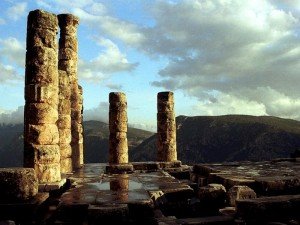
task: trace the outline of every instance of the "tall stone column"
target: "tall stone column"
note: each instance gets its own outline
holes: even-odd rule
[[[80,146],[79,141],[83,142],[82,133],[82,126],[81,122],[82,120],[82,116],[81,112],[82,106],[80,91],[78,87],[77,69],[78,55],[77,28],[79,22],[78,18],[70,14],[59,14],[58,17],[60,30],[59,51],[59,70],[65,71],[69,79],[69,86],[71,91],[70,100],[71,129],[71,147],[72,151],[65,151],[65,154],[61,154],[64,156],[61,162],[62,165],[65,165],[64,172],[72,172],[72,166],[74,170],[75,169],[80,167],[80,156],[79,152]]]
[[[28,16],[27,27],[26,58],[25,83],[25,97],[24,128],[24,167],[30,167],[35,169],[39,183],[49,183],[56,182],[61,180],[60,167],[59,133],[56,123],[58,119],[58,68],[57,70],[58,59],[57,44],[56,37],[58,29],[58,23],[56,15],[40,10],[30,11]]]
[[[58,112],[59,118],[57,123],[59,131],[59,142],[61,159],[60,162],[61,168],[61,172],[64,173],[72,172],[72,153],[71,142],[72,138],[71,131],[71,103],[70,98],[71,94],[70,81],[68,74],[64,70],[59,70],[59,99]]]
[[[176,125],[174,111],[174,94],[171,92],[159,92],[157,96],[157,107],[158,111],[157,116],[157,146],[158,150],[157,155],[157,160],[164,162],[171,162],[177,160],[176,139]]]
[[[119,92],[111,92],[109,95],[109,104],[110,102],[109,111],[109,128],[110,132],[109,141],[109,164],[124,164],[128,163],[128,154],[127,131],[127,105],[126,94]]]

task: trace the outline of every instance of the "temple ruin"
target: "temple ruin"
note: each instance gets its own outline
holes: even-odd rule
[[[78,55],[77,30],[79,19],[71,14],[56,15],[40,10],[29,12],[27,27],[25,83],[24,154],[24,168],[0,168],[0,224],[43,224],[47,225],[66,224],[119,224],[123,225],[138,224],[160,225],[189,224],[216,224],[237,225],[260,224],[299,224],[300,186],[300,158],[277,159],[269,162],[233,162],[229,163],[185,165],[177,160],[176,139],[176,122],[174,110],[174,94],[170,92],[160,92],[157,96],[157,162],[130,162],[128,155],[127,126],[127,103],[126,94],[119,92],[109,93],[109,159],[107,164],[84,164],[83,135],[83,89],[78,83],[77,69]],[[60,27],[59,47],[56,38]]]

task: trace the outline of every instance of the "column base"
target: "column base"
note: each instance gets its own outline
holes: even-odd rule
[[[38,190],[40,191],[38,192],[48,192],[61,189],[67,182],[67,179],[66,178],[62,178],[61,181],[49,183],[43,183],[39,184]]]
[[[176,168],[178,168],[182,166],[182,165],[181,161],[177,160],[176,161],[166,162],[159,162],[159,165],[161,169]]]
[[[106,173],[111,174],[118,174],[133,173],[134,169],[132,164],[128,163],[129,164],[110,164],[106,166]]]

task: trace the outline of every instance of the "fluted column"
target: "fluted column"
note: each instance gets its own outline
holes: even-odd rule
[[[25,97],[24,128],[24,167],[31,167],[35,169],[39,183],[49,183],[56,182],[61,180],[60,167],[59,132],[56,124],[58,119],[58,71],[57,67],[58,61],[58,56],[56,36],[58,29],[58,23],[56,15],[40,10],[30,11],[28,16],[27,27],[26,58],[25,83]]]
[[[119,92],[111,92],[109,95],[109,104],[110,102],[109,111],[109,128],[110,132],[109,141],[109,164],[123,164],[128,163],[128,154],[127,131],[127,105],[126,94]]]
[[[157,158],[158,161],[167,162],[177,161],[176,138],[176,125],[174,111],[174,94],[171,92],[159,92],[157,96],[157,107],[158,111],[157,116]]]

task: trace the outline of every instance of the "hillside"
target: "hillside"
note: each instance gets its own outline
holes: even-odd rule
[[[240,115],[229,115],[225,116],[203,116],[191,117],[181,116],[177,117],[177,143],[178,159],[185,163],[212,162],[233,161],[246,160],[257,161],[266,160],[279,157],[289,157],[291,153],[300,148],[300,122],[295,120],[276,118],[278,117],[260,116],[260,117]],[[130,152],[130,157],[132,161],[140,161],[155,160],[156,154],[156,136],[154,135]]]
[[[22,166],[23,162],[23,124],[17,124],[15,125],[0,125],[0,167],[7,167]],[[84,144],[85,152],[85,163],[102,162],[107,162],[108,158],[108,140],[109,132],[107,124],[99,121],[84,121],[84,130],[85,140]],[[146,131],[129,127],[127,136],[128,138],[129,150],[138,145],[144,140],[154,134],[153,133]]]
[[[84,124],[84,138],[85,160],[86,163],[103,162],[108,162],[108,149],[109,129],[108,124],[102,122],[96,121],[85,121]],[[148,131],[143,130],[129,127],[127,135],[128,140],[129,150],[130,151],[135,147],[142,143],[142,141],[148,138],[154,134]]]

